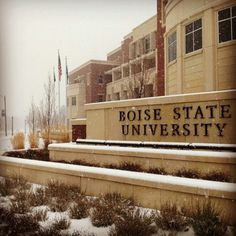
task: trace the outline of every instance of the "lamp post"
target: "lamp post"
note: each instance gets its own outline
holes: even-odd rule
[[[4,96],[0,95],[0,96],[4,98],[4,108],[1,112],[3,113],[1,115],[5,117],[5,136],[7,136],[7,117],[6,102],[6,96]]]

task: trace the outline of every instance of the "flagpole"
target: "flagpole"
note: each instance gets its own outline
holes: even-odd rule
[[[58,51],[58,107],[59,105],[58,110],[58,114],[60,117],[60,87],[61,73],[61,64],[59,50]]]
[[[56,80],[55,73],[55,68],[53,65],[53,73],[54,87],[54,115],[55,117],[56,109],[56,88],[55,84]]]

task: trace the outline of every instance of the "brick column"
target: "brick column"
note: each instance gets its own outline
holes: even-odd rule
[[[165,66],[164,59],[165,55],[164,48],[164,40],[165,26],[163,26],[163,21],[164,1],[162,0],[157,0],[157,35],[156,39],[157,55],[157,60],[156,64],[157,72],[155,91],[155,96],[161,96],[165,95]]]

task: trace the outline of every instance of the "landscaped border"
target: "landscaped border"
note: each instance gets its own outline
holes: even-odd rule
[[[80,166],[67,164],[28,160],[6,157],[0,157],[0,172],[2,176],[9,177],[15,175],[21,175],[29,181],[41,184],[44,184],[53,179],[61,181],[65,183],[78,185],[86,195],[99,196],[100,194],[117,192],[127,198],[132,197],[140,206],[160,209],[160,206],[166,202],[173,202],[180,206],[192,206],[199,202],[203,201],[207,198],[211,200],[221,211],[222,215],[230,225],[236,225],[236,217],[234,213],[236,210],[236,184],[202,180],[196,180],[171,176],[166,176],[143,173],[138,173],[129,171],[115,170],[92,167]]]

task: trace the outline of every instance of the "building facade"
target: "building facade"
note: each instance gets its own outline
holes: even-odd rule
[[[192,93],[236,89],[236,82],[235,78],[236,70],[236,7],[235,1],[219,0],[211,0],[207,1],[201,0],[181,0],[170,0],[168,1],[157,1],[157,4],[162,5],[163,21],[163,25],[165,28],[164,40],[165,60],[165,85],[166,95]]]
[[[105,73],[112,75],[112,81],[107,84],[107,101],[116,100],[121,100],[125,99],[134,98],[148,97],[153,96],[154,92],[154,83],[156,75],[156,21],[157,23],[156,16],[154,16],[149,19],[140,25],[133,29],[131,33],[125,36],[120,47],[108,54],[107,59],[109,60],[113,60],[120,63],[119,66],[115,67]]]
[[[111,76],[104,73],[108,70],[117,65],[118,63],[99,60],[90,60],[69,73],[69,79],[67,87],[67,117],[68,123],[73,119],[78,119],[85,118],[86,114],[85,115],[84,104],[89,103],[100,102],[105,101],[106,95],[106,84],[111,81]]]

